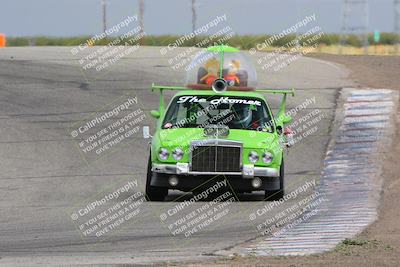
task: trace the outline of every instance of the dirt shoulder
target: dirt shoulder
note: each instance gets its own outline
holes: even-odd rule
[[[361,86],[365,87],[382,88],[386,88],[400,90],[400,56],[341,56],[325,54],[320,55],[312,55],[311,57],[342,64],[351,70],[351,79]]]
[[[399,119],[397,119],[396,135],[392,145],[392,151],[387,151],[383,156],[384,166],[382,175],[384,179],[382,202],[379,214],[379,219],[356,237],[340,245],[335,251],[327,253],[309,256],[299,257],[249,257],[243,258],[239,257],[198,264],[189,264],[189,266],[203,266],[207,265],[228,266],[361,266],[365,267],[370,266],[398,266],[400,261],[400,167],[400,142]],[[312,57],[345,65],[351,72],[351,78],[361,87],[386,88],[400,90],[400,57],[372,56],[346,56],[324,55],[313,55]]]

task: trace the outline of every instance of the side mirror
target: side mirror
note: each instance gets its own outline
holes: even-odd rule
[[[292,122],[292,120],[293,120],[291,116],[284,116],[282,119],[282,123],[284,124],[288,124]]]
[[[156,110],[151,110],[150,113],[151,116],[157,119],[160,117],[160,112]]]
[[[279,135],[281,135],[283,132],[282,126],[278,125],[277,127],[276,125],[276,130]]]
[[[143,137],[144,139],[148,139],[152,137],[150,134],[150,130],[149,126],[143,126]]]

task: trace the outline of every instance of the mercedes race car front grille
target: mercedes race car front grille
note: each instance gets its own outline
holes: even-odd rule
[[[241,147],[237,146],[212,146],[197,146],[192,148],[191,170],[197,172],[241,172]]]

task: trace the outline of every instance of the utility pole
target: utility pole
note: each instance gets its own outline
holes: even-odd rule
[[[101,2],[102,8],[103,24],[103,32],[105,33],[107,29],[107,4],[106,0],[102,0]]]
[[[369,15],[369,5],[368,0],[342,0],[341,25],[342,23],[339,50],[339,54],[342,54],[342,47],[346,42],[349,35],[350,34],[362,35],[363,41],[364,52],[367,56],[368,52],[368,44],[369,46],[368,37]]]
[[[301,48],[300,45],[300,43],[298,39],[299,37],[299,33],[297,29],[295,34],[296,46],[296,51],[299,52]],[[296,21],[299,21],[300,19],[300,12],[298,0],[295,0],[296,12]]]
[[[196,9],[196,0],[191,0],[192,2],[191,8],[192,12],[192,31],[193,33],[196,29],[196,22],[197,18]]]
[[[396,55],[399,53],[400,49],[400,0],[394,0],[394,13],[395,11],[394,18],[394,31],[396,35],[395,48]]]
[[[193,34],[196,29],[197,14],[196,13],[196,0],[191,0],[191,4],[192,18],[192,32]],[[193,44],[196,45],[196,36],[194,36],[193,40]]]
[[[140,33],[142,37],[139,40],[140,45],[143,45],[143,41],[144,25],[144,0],[138,0],[139,10],[139,19]]]

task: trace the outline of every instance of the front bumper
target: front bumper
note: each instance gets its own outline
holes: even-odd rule
[[[271,168],[249,166],[243,165],[243,172],[207,172],[197,172],[189,171],[188,164],[176,163],[178,164],[153,164],[151,184],[152,186],[183,190],[184,191],[191,191],[213,181],[224,180],[224,179],[228,180],[231,187],[238,192],[247,192],[263,190],[280,190],[280,181],[279,172],[277,169]],[[253,186],[252,181],[255,179],[261,179],[261,186],[257,187]],[[169,182],[170,177],[174,177],[178,181],[177,185],[172,186]]]
[[[248,178],[250,179],[256,177],[279,177],[279,169],[272,168],[268,167],[256,167],[253,165],[243,165],[242,172],[200,172],[190,171],[189,164],[187,163],[178,163],[174,164],[152,164],[152,172],[157,173],[165,174],[188,175],[194,176],[201,175],[213,175],[236,176],[241,176],[244,178]]]

